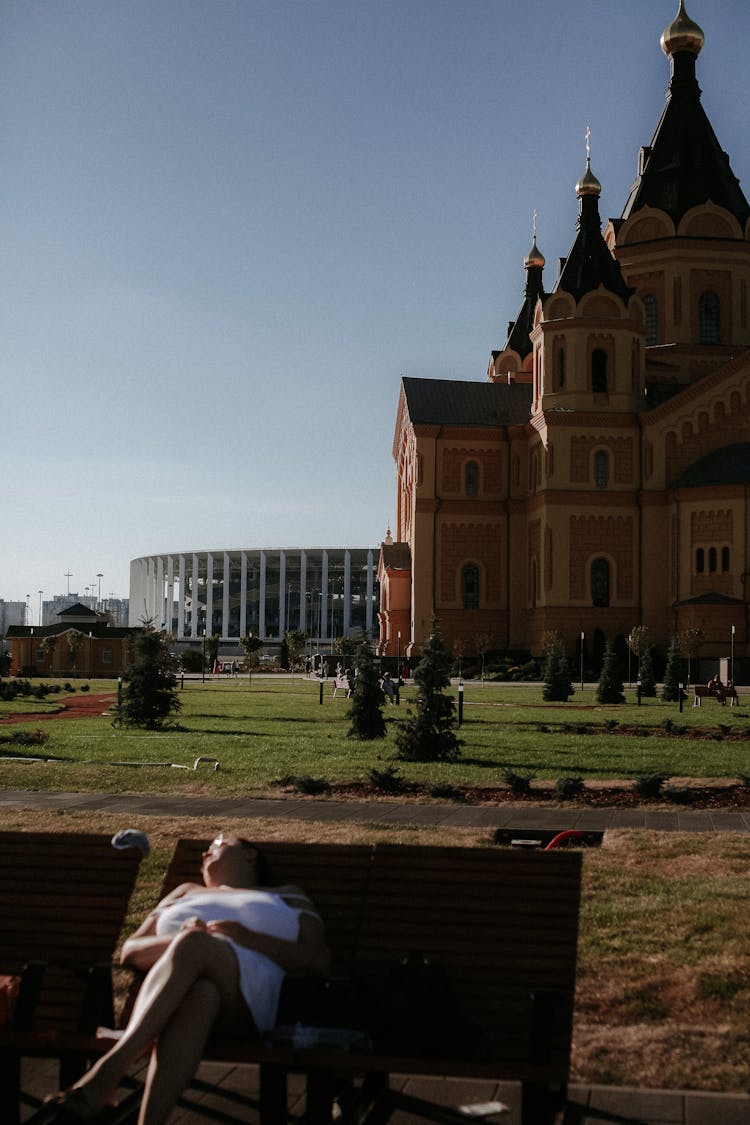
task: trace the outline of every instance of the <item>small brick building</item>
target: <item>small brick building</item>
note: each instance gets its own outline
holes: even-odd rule
[[[10,626],[6,635],[11,647],[11,674],[71,678],[109,678],[121,675],[132,658],[133,638],[140,630],[136,628],[114,627],[106,616],[78,603],[59,612],[57,623],[45,626]]]

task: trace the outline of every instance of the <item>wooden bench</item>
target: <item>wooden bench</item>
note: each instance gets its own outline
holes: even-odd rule
[[[693,684],[694,696],[693,707],[701,707],[703,698],[716,698],[722,705],[726,705],[727,698],[730,701],[730,706],[736,706],[738,703],[738,695],[735,686],[724,686],[711,688],[706,684]]]
[[[582,855],[576,851],[522,852],[508,849],[374,845],[303,844],[260,841],[280,882],[297,882],[309,892],[325,921],[337,984],[347,980],[367,986],[368,994],[377,996],[392,969],[415,950],[446,971],[461,1010],[461,1026],[468,1030],[464,1042],[436,1055],[406,1054],[381,1042],[374,1050],[341,1051],[322,1046],[306,1047],[233,1042],[213,1044],[208,1058],[226,1063],[254,1063],[260,1067],[260,1118],[264,1125],[276,1125],[286,1119],[287,1077],[293,1073],[307,1075],[307,1125],[331,1122],[334,1096],[344,1088],[351,1096],[338,1121],[365,1122],[371,1110],[383,1122],[397,1104],[421,1111],[426,1105],[389,1090],[388,1075],[398,1073],[510,1080],[521,1083],[523,1125],[543,1125],[564,1102],[570,1061]],[[163,885],[164,894],[183,881],[200,881],[200,856],[209,841],[182,839],[178,844]],[[306,1007],[304,987],[294,1009],[295,982],[289,982],[280,1022],[315,1022],[320,1009]]]
[[[20,992],[11,1023],[0,1030],[0,1122],[12,1125],[20,1120],[20,1060],[27,1055],[59,1059],[61,1085],[68,1085],[85,1069],[91,1056],[87,1041],[98,1025],[113,1020],[112,962],[142,856],[136,849],[114,849],[108,834],[0,832],[0,973],[21,976]]]

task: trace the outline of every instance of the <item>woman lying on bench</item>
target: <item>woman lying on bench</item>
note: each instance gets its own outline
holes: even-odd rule
[[[72,1087],[52,1098],[68,1120],[91,1120],[114,1101],[118,1084],[141,1054],[151,1049],[151,1056],[138,1125],[162,1125],[197,1069],[212,1031],[258,1037],[274,1026],[282,982],[287,972],[328,974],[329,959],[322,922],[306,894],[296,886],[271,887],[265,859],[255,846],[232,835],[218,835],[202,857],[203,884],[183,884],[166,896],[122,947],[122,964],[147,972],[126,1029],[115,1045]]]

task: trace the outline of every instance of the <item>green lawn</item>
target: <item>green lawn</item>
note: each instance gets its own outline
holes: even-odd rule
[[[658,771],[675,777],[746,776],[749,723],[746,711],[705,704],[699,711],[645,700],[642,706],[599,707],[591,687],[565,707],[542,703],[540,686],[465,684],[463,758],[449,765],[417,765],[395,761],[392,732],[414,690],[407,690],[400,709],[388,708],[389,734],[384,740],[367,744],[346,739],[348,703],[326,688],[321,706],[317,682],[257,679],[248,681],[185,682],[178,730],[159,733],[115,728],[109,716],[86,719],[51,718],[29,723],[0,725],[0,738],[37,727],[51,734],[45,746],[25,748],[0,741],[4,755],[27,754],[26,762],[0,758],[1,789],[215,792],[221,794],[263,793],[274,780],[290,775],[334,778],[366,778],[370,769],[396,765],[404,779],[492,785],[503,780],[504,769],[531,770],[541,779],[576,774],[588,779],[627,778]],[[714,1090],[745,1090],[750,1082],[750,949],[748,931],[750,837],[728,833],[614,832],[607,832],[602,847],[585,850],[572,1075],[574,1081]],[[234,821],[231,826],[250,837],[350,841],[375,839],[489,845],[493,835],[485,829],[419,829],[412,825],[284,821],[282,816]],[[138,816],[136,824],[147,832],[154,848],[143,869],[127,926],[135,925],[153,902],[177,836],[211,834],[223,826],[212,819]],[[44,808],[5,810],[5,829],[113,832],[124,826],[121,815]],[[666,719],[686,728],[670,738],[661,726]],[[219,760],[216,773],[209,762],[192,769],[199,755]],[[91,692],[115,690],[115,684],[92,682]],[[16,715],[36,706],[26,699],[15,705]],[[612,725],[641,728],[641,735],[624,734]],[[0,719],[15,709],[0,703]],[[41,754],[66,761],[32,761]],[[735,729],[743,733],[743,741],[728,740]]]
[[[415,692],[412,686],[402,691],[402,706],[385,708],[389,731],[385,739],[363,743],[347,738],[349,703],[340,695],[334,701],[330,683],[325,685],[322,705],[317,681],[257,678],[248,680],[186,681],[179,695],[182,705],[174,729],[158,732],[115,727],[109,717],[72,719],[48,718],[38,724],[50,736],[44,747],[21,748],[0,743],[0,787],[41,789],[166,790],[216,791],[226,794],[260,792],[284,778],[307,776],[335,781],[365,781],[371,769],[397,768],[401,779],[420,783],[483,786],[502,784],[507,771],[532,773],[539,780],[580,775],[584,780],[631,779],[656,772],[675,777],[739,777],[748,771],[747,751],[750,722],[744,707],[730,709],[709,700],[701,709],[649,700],[637,707],[633,692],[624,706],[596,705],[594,687],[579,690],[568,705],[543,703],[541,685],[465,684],[462,758],[453,763],[409,763],[396,760],[393,734]],[[0,705],[0,718],[37,709],[45,714],[60,705],[62,694],[41,703],[27,699]],[[0,739],[34,724],[0,725]],[[113,682],[92,681],[90,692],[116,691]],[[31,759],[42,755],[54,761],[8,761],[9,754]],[[665,724],[680,731],[668,733]]]

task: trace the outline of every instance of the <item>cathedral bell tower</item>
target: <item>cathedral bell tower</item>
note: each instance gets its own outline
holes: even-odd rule
[[[533,348],[532,381],[532,417],[552,411],[577,411],[593,413],[619,413],[637,411],[642,403],[644,383],[643,358],[645,331],[643,306],[625,281],[617,263],[602,236],[598,205],[602,187],[591,169],[588,129],[586,170],[575,186],[580,208],[575,239],[567,258],[560,261],[560,269],[553,291],[537,300],[531,337]]]

